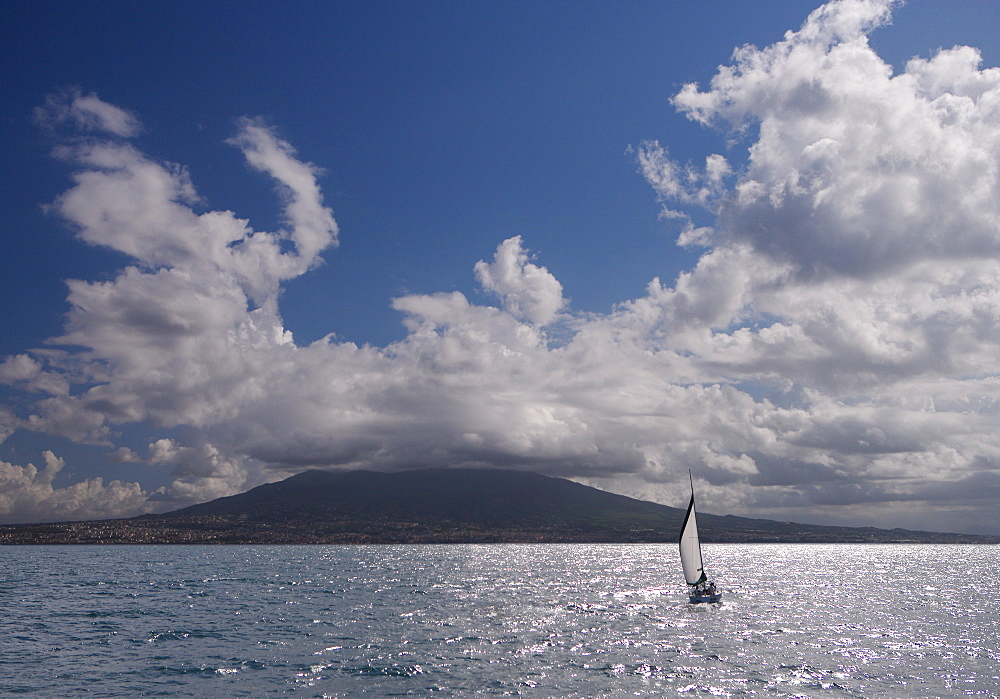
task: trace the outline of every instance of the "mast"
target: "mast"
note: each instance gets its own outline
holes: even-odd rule
[[[693,477],[689,469],[689,477],[691,484],[691,498],[681,529],[679,540],[680,558],[686,581],[688,585],[695,585],[707,579],[704,570],[696,519],[695,501],[693,486]]]

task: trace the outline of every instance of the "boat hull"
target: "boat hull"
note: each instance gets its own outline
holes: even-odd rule
[[[690,595],[689,598],[690,603],[694,604],[703,603],[716,603],[721,601],[722,593],[715,593],[717,594],[705,595]]]

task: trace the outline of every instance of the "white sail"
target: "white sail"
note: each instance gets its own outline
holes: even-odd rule
[[[694,585],[702,582],[705,578],[704,570],[696,519],[694,494],[692,489],[691,498],[681,530],[679,542],[681,563],[687,584]]]

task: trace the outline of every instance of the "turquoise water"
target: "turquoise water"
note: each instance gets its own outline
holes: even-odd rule
[[[456,546],[113,546],[0,548],[2,617],[0,695],[179,696],[460,696],[911,697],[997,696],[1000,685],[1000,564],[998,547],[907,545],[712,545],[705,547],[706,565],[725,593],[722,606],[688,605],[674,545],[460,545]]]

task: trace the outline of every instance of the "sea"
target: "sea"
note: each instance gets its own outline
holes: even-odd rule
[[[999,697],[1000,691],[1000,547],[969,545],[705,545],[706,568],[725,594],[721,605],[688,604],[675,545],[501,545],[239,546],[0,546],[0,696],[191,697],[525,696],[530,697]]]

